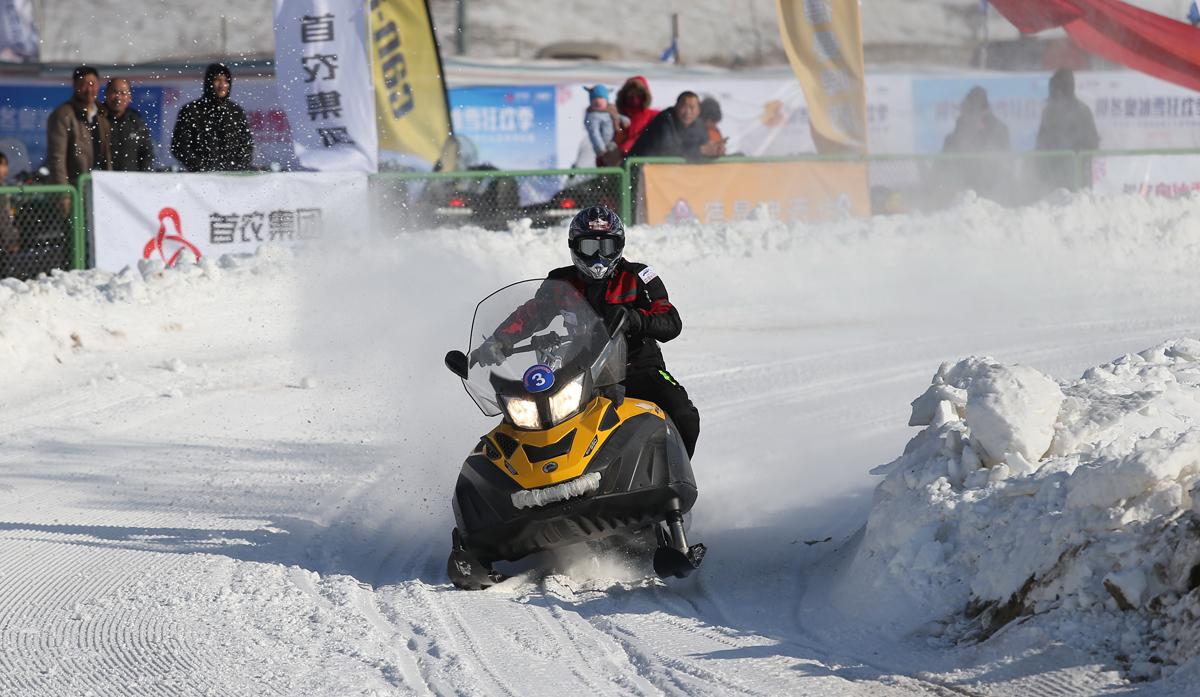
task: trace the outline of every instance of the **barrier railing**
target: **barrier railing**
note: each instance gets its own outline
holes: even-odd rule
[[[471,224],[490,229],[505,229],[509,221],[526,217],[537,227],[552,225],[575,214],[579,209],[595,205],[605,205],[628,213],[628,172],[622,167],[566,170],[482,170],[422,173],[410,172],[386,172],[371,176],[372,211],[387,226],[409,230],[448,225]]]
[[[1193,161],[1180,159],[1200,157],[1200,150],[1160,149],[1128,151],[917,154],[854,156],[726,157],[704,162],[689,162],[680,158],[630,158],[622,167],[566,170],[486,170],[435,173],[385,172],[369,178],[374,211],[385,229],[419,229],[441,225],[473,224],[503,230],[512,219],[529,218],[535,226],[553,225],[574,214],[575,210],[599,203],[618,209],[626,220],[634,221],[642,212],[639,186],[645,165],[660,163],[702,167],[710,163],[859,163],[866,166],[872,214],[937,209],[949,204],[957,193],[970,189],[1006,205],[1020,205],[1036,201],[1051,190],[1090,188],[1105,192],[1133,191],[1164,196],[1180,195],[1200,189]],[[89,265],[90,174],[84,174],[75,187],[63,185],[0,186],[0,277],[31,278],[54,269],[82,269]]]
[[[0,187],[0,278],[14,277],[23,280],[56,270],[84,269],[86,265],[86,244],[83,232],[79,191],[76,187],[65,185],[31,185],[12,187]]]

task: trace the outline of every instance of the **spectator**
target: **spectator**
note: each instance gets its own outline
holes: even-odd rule
[[[1200,4],[1198,4],[1196,0],[1193,0],[1188,10],[1187,17],[1188,22],[1194,27],[1200,27]]]
[[[102,118],[96,100],[99,88],[99,76],[94,68],[84,65],[73,70],[73,97],[50,113],[47,123],[47,163],[50,173],[50,183],[75,185],[80,174],[95,169],[111,169],[111,158],[108,121]],[[65,204],[69,211],[69,198]]]
[[[153,163],[153,143],[149,129],[138,111],[129,106],[132,100],[131,84],[127,79],[115,78],[108,81],[105,89],[104,114],[109,124],[112,170],[117,171],[151,171]]]
[[[1092,113],[1088,106],[1075,96],[1075,85],[1073,73],[1067,69],[1060,69],[1050,78],[1048,99],[1042,115],[1036,142],[1037,149],[1041,151],[1069,150],[1078,152],[1098,149],[1100,140]],[[1044,185],[1050,188],[1065,188],[1073,190],[1077,188],[1076,165],[1074,158],[1046,156],[1037,160]]]
[[[719,142],[723,143],[727,140],[722,135],[718,127],[718,125],[722,119],[722,111],[719,102],[710,95],[700,101],[700,117],[708,133],[708,142],[713,143]]]
[[[712,143],[708,141],[708,133],[700,119],[700,99],[694,92],[684,91],[678,96],[675,105],[659,113],[644,130],[630,153],[631,157],[683,157],[691,159],[702,157],[714,157],[724,154],[724,142]]]
[[[652,96],[646,78],[638,75],[628,79],[618,92],[616,102],[617,111],[630,120],[624,139],[618,143],[625,154],[629,154],[642,132],[654,117],[658,115],[659,110],[650,108]]]
[[[9,194],[0,194],[0,278],[10,276],[9,261],[10,257],[19,251],[19,235],[14,223],[14,211]],[[9,171],[9,165],[7,155],[0,151],[0,186],[4,185],[8,177]]]
[[[623,139],[625,130],[630,123],[630,119],[619,114],[609,102],[608,89],[601,84],[587,89],[590,101],[584,120],[585,128],[595,154],[596,166],[619,166],[624,157],[624,153],[617,144],[617,140]]]
[[[222,171],[241,171],[250,170],[253,156],[253,142],[246,115],[242,107],[230,99],[233,76],[227,67],[219,63],[213,63],[205,71],[203,97],[184,106],[178,116],[172,136],[171,154],[190,172]]]
[[[1009,129],[991,112],[986,91],[981,86],[973,86],[963,99],[954,130],[945,138],[943,152],[953,154],[982,153],[1005,153],[1010,151]],[[987,198],[1001,202],[1009,202],[1012,187],[1011,164],[1006,158],[957,158],[943,161],[941,168],[944,187],[949,191],[970,189]]]
[[[960,106],[960,112],[953,131],[945,138],[943,152],[1006,152],[1010,150],[1009,132],[1007,128],[991,111],[986,91],[981,86],[973,86],[964,98]]]

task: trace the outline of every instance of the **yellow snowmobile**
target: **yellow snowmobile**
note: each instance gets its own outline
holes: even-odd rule
[[[453,506],[456,521],[447,571],[455,587],[481,590],[506,578],[492,567],[495,561],[514,561],[539,551],[617,536],[640,538],[652,532],[657,545],[652,566],[660,577],[685,577],[701,565],[706,549],[703,544],[688,545],[683,520],[698,496],[690,460],[676,427],[658,406],[645,400],[623,398],[627,350],[622,326],[608,327],[572,284],[556,280],[530,280],[507,286],[486,297],[475,309],[469,352],[450,351],[444,361],[486,416],[503,416],[502,422],[482,438],[464,462],[454,491]]]

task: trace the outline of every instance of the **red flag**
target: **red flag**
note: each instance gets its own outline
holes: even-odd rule
[[[999,11],[1023,33],[1033,33],[1061,25],[1077,45],[1091,52],[1134,69],[1200,92],[1200,29],[1155,13],[1115,0],[989,0]]]

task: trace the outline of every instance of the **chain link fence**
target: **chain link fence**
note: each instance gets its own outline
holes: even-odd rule
[[[506,230],[510,222],[528,219],[533,227],[551,227],[573,216],[581,209],[596,205],[604,205],[617,210],[627,210],[626,171],[620,168],[502,171],[497,170],[427,173],[381,173],[371,177],[370,184],[376,230],[410,231],[450,226],[472,225],[492,230]]]
[[[57,269],[67,270],[84,268],[86,258],[82,243],[82,216],[78,191],[73,186],[53,186],[0,187],[0,278],[32,279]]]
[[[716,162],[740,162],[753,165],[775,162],[852,162],[867,168],[870,215],[939,210],[951,205],[967,190],[1004,205],[1017,206],[1034,203],[1053,191],[1091,189],[1109,193],[1125,191],[1157,196],[1189,195],[1200,189],[1192,173],[1200,150],[1123,151],[908,155],[878,155],[844,158],[812,155],[783,158],[723,158]],[[469,225],[504,231],[514,221],[528,220],[533,227],[556,226],[590,205],[604,205],[619,211],[626,221],[636,221],[643,205],[638,185],[644,163],[685,163],[679,158],[634,158],[620,168],[503,171],[491,170],[428,173],[386,172],[369,177],[373,226],[384,233]],[[77,187],[65,186],[0,187],[0,278],[30,279],[57,269],[83,269],[91,263],[84,221],[93,211],[84,209],[81,191],[90,191],[86,173]],[[756,202],[769,212],[783,210],[783,201]],[[818,180],[812,186],[828,189],[831,182]],[[805,196],[804,185],[795,186],[795,197]]]

